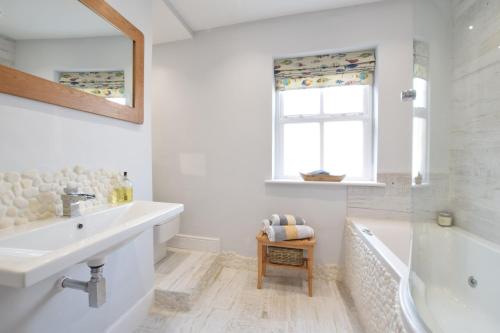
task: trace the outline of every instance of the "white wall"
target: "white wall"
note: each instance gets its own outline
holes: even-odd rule
[[[143,126],[6,95],[0,93],[0,171],[18,171],[32,169],[55,171],[68,166],[80,165],[90,168],[128,170],[135,184],[136,199],[152,199],[150,86],[151,70],[151,1],[118,0],[107,1],[145,34],[146,41],[145,56],[145,121]],[[142,298],[153,286],[153,233],[149,231],[108,258],[105,270],[109,291],[108,305],[100,309],[90,309],[86,304],[86,295],[80,292],[68,290],[56,295],[52,291],[56,276],[28,289],[20,290],[0,287],[0,332],[102,332]],[[88,269],[83,265],[77,265],[66,273],[76,278],[88,278]]]
[[[14,62],[15,52],[15,42],[0,35],[0,63],[1,65],[12,66],[13,62]]]
[[[286,212],[304,216],[316,230],[319,240],[318,248],[319,262],[338,264],[347,202],[347,188],[339,187],[265,185],[263,180],[271,178],[272,162],[273,57],[364,49],[370,47],[377,47],[377,81],[379,124],[378,173],[408,173],[410,169],[411,111],[410,106],[399,101],[400,90],[411,87],[412,59],[412,41],[411,8],[407,2],[387,1],[377,4],[282,18],[196,33],[193,40],[155,46],[153,58],[153,150],[154,196],[156,200],[185,202],[186,207],[181,227],[183,233],[207,236],[221,237],[223,250],[233,250],[244,255],[255,256],[255,237],[261,219],[274,212]]]
[[[59,72],[64,71],[92,71],[123,70],[125,75],[125,89],[128,105],[132,105],[133,53],[133,46],[132,42],[129,38],[122,36],[111,36],[107,37],[56,39],[26,40],[15,41],[16,47],[14,67],[25,72],[56,82],[59,78]]]

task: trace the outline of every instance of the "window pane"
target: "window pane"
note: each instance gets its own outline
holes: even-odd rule
[[[413,179],[420,173],[424,178],[427,158],[427,123],[426,119],[418,117],[413,117],[413,132],[412,165],[412,175]]]
[[[288,116],[304,114],[320,114],[320,100],[321,98],[319,89],[300,89],[298,90],[292,90],[284,91],[280,92],[282,99],[282,108],[284,116]]]
[[[316,170],[320,168],[320,127],[319,123],[302,123],[298,124],[284,124],[284,175],[290,177],[298,177],[300,172],[308,172]]]
[[[364,113],[366,103],[365,99],[367,95],[367,91],[371,87],[367,85],[354,85],[352,86],[344,86],[327,88],[323,89],[324,107],[324,113],[329,114],[356,113]]]
[[[340,121],[338,122],[328,122],[324,124],[324,165],[326,170],[333,174],[337,175],[346,174],[348,178],[360,178],[364,176],[364,126],[362,121]]]
[[[122,105],[126,105],[127,103],[126,98],[122,97],[115,97],[111,98],[105,98],[108,100],[112,102],[117,103]]]
[[[427,81],[423,79],[419,78],[414,78],[413,81],[414,90],[416,91],[416,98],[413,103],[414,108],[426,108],[427,106]]]

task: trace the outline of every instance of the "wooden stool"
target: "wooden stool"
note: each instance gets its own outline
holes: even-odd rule
[[[275,242],[271,242],[264,232],[260,232],[256,237],[258,245],[257,244],[258,260],[258,273],[257,288],[261,290],[263,279],[266,273],[266,266],[269,266],[285,268],[300,269],[307,270],[308,276],[308,294],[311,298],[313,294],[313,277],[314,255],[314,249],[316,241],[314,237],[309,239]],[[276,247],[300,249],[307,251],[307,257],[305,260],[304,265],[300,266],[296,266],[283,264],[274,264],[268,261],[267,254],[267,246],[272,246]]]

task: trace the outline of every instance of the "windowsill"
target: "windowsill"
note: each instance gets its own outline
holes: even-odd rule
[[[317,185],[322,186],[345,187],[350,186],[357,187],[355,186],[364,187],[386,187],[386,184],[372,181],[347,181],[337,182],[315,181],[305,181],[298,179],[271,179],[269,180],[265,180],[265,184],[278,185],[294,185],[309,186],[313,186]]]

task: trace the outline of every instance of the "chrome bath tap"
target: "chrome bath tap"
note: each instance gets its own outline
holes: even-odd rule
[[[80,207],[80,202],[92,199],[95,199],[95,195],[92,194],[78,193],[78,187],[71,187],[69,186],[64,189],[64,194],[61,195],[63,206],[63,216],[72,217],[81,216]]]

